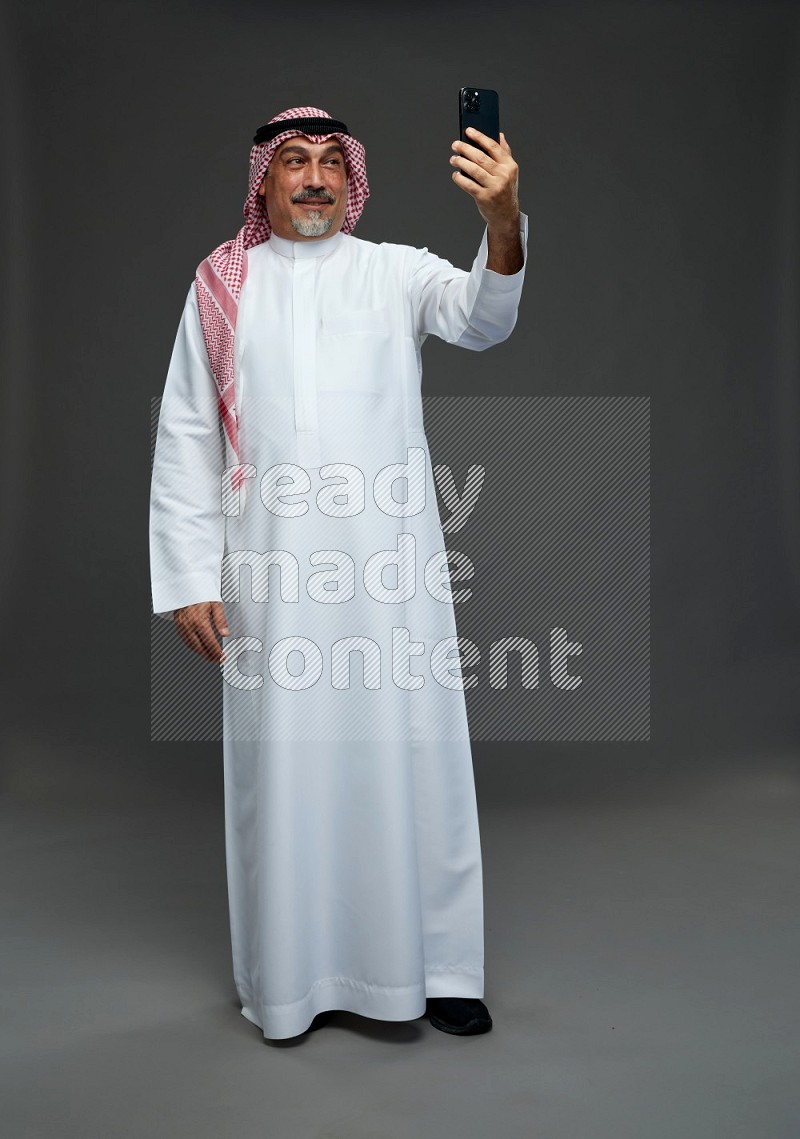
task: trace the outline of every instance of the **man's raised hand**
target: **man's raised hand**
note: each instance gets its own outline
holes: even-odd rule
[[[490,228],[514,230],[519,225],[518,167],[503,133],[498,142],[472,127],[468,127],[466,132],[476,145],[459,140],[452,142],[453,154],[449,160],[454,167],[452,177],[456,184],[472,196],[483,219]]]
[[[173,617],[178,632],[187,647],[205,659],[218,664],[223,656],[222,646],[217,639],[217,635],[227,636],[229,632],[222,603],[215,601],[194,604],[175,610]]]

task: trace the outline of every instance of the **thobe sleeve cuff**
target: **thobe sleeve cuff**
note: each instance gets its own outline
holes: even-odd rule
[[[171,619],[175,610],[189,605],[207,602],[221,601],[221,574],[211,574],[204,571],[193,574],[186,574],[152,580],[152,598],[154,615]]]
[[[457,344],[475,350],[483,350],[506,339],[515,327],[527,260],[528,216],[520,212],[520,237],[524,265],[514,274],[502,274],[487,268],[488,252],[488,227],[485,227],[480,246],[467,281],[467,310],[469,314],[468,324]]]
[[[524,265],[514,274],[501,274],[487,268],[488,254],[488,226],[484,231],[477,255],[469,272],[456,268],[449,262],[432,254],[426,249],[417,251],[410,281],[410,294],[416,334],[421,339],[432,333],[451,343],[476,351],[481,351],[506,339],[515,326],[527,259],[528,216],[520,211],[520,234]]]
[[[514,274],[502,274],[486,267],[488,259],[488,226],[484,230],[481,244],[476,262],[481,268],[481,284],[482,288],[501,293],[512,292],[522,287],[527,260],[528,216],[520,212],[520,237],[523,259],[522,267]]]

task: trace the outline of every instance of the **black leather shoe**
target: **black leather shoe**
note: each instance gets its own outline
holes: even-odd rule
[[[455,998],[428,998],[426,1002],[426,1011],[432,1026],[448,1033],[460,1035],[474,1035],[489,1031],[492,1026],[492,1019],[485,1004],[479,999]]]
[[[326,1010],[317,1014],[312,1021],[307,1031],[312,1031],[321,1028],[329,1022],[332,1010]]]

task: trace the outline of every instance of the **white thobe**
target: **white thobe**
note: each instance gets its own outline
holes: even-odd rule
[[[455,642],[456,624],[421,403],[421,346],[428,334],[477,351],[506,339],[514,327],[525,270],[506,276],[487,269],[487,232],[471,270],[463,271],[425,249],[363,240],[340,233],[319,241],[292,241],[275,236],[248,251],[248,275],[241,294],[236,333],[235,376],[241,462],[247,475],[242,492],[222,494],[225,449],[215,387],[200,328],[194,285],[189,291],[162,399],[152,484],[150,541],[154,612],[164,616],[189,603],[223,600],[230,630],[224,645],[223,726],[226,846],[234,979],[244,1015],[273,1040],[303,1033],[317,1012],[337,1008],[384,1020],[411,1020],[423,1014],[427,996],[482,997],[484,980],[482,869],[472,758]],[[526,249],[528,218],[522,214],[521,238]]]

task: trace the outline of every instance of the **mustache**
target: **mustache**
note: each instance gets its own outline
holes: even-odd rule
[[[301,202],[311,200],[332,203],[336,200],[330,192],[324,190],[314,191],[308,190],[292,196],[292,202]]]

